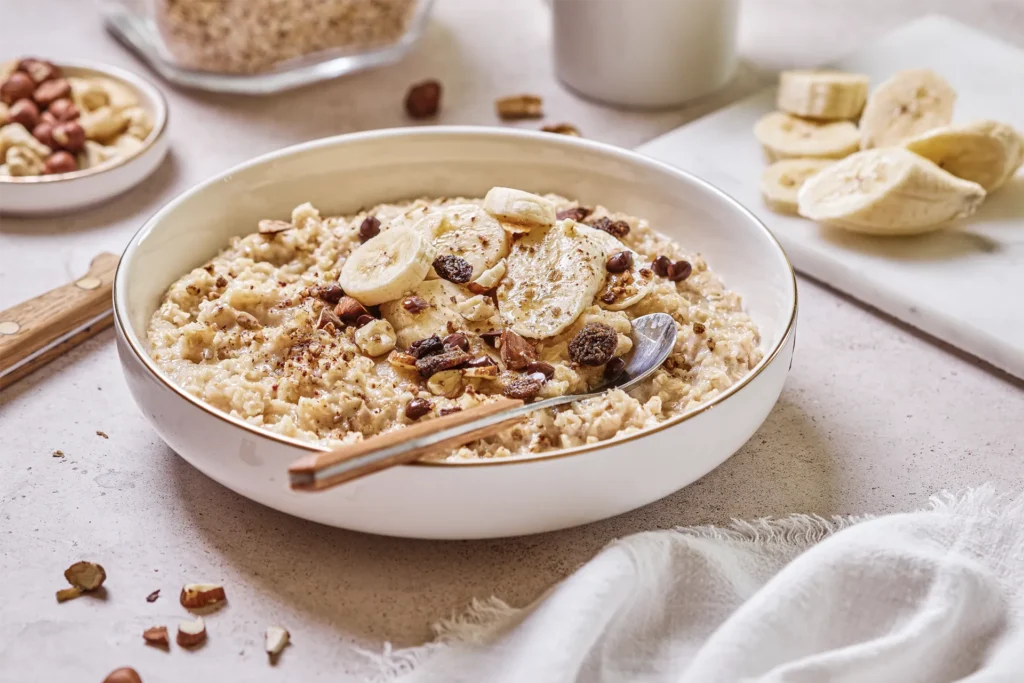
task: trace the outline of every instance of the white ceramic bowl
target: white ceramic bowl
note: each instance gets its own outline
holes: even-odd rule
[[[0,212],[6,215],[40,215],[65,213],[107,200],[132,188],[154,172],[166,155],[169,145],[167,132],[168,110],[165,99],[158,89],[147,80],[124,69],[99,63],[77,61],[58,64],[67,76],[101,76],[122,82],[138,93],[141,106],[151,115],[154,126],[139,152],[134,155],[97,168],[65,174],[20,177],[0,176]]]
[[[142,227],[125,250],[115,279],[114,299],[118,349],[132,395],[163,439],[197,469],[242,495],[279,510],[330,525],[385,535],[443,539],[498,537],[548,531],[596,521],[648,504],[689,484],[726,460],[753,434],[775,404],[789,368],[794,344],[797,287],[792,269],[779,243],[751,213],[707,183],[672,167],[619,148],[570,137],[505,129],[439,127],[376,131],[314,141],[260,157],[197,186],[168,204]],[[381,202],[421,196],[481,196],[494,184],[557,193],[650,219],[651,224],[686,246],[699,249],[728,286],[743,295],[746,308],[760,328],[765,358],[748,376],[709,403],[646,432],[588,446],[523,459],[401,466],[321,493],[292,492],[288,487],[287,466],[312,446],[265,431],[206,406],[171,383],[147,355],[146,327],[168,286],[180,276],[214,256],[234,236],[250,232],[260,218],[287,216],[294,206],[309,200],[326,215],[349,212]]]

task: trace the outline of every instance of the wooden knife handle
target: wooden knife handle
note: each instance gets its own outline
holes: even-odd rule
[[[5,388],[108,326],[112,323],[112,287],[119,256],[109,253],[101,253],[91,263],[88,273],[82,278],[0,312],[0,389]]]
[[[416,447],[411,444],[414,440],[454,427],[462,426],[474,421],[523,406],[523,400],[501,397],[496,400],[481,404],[472,408],[384,433],[330,452],[313,453],[297,460],[289,468],[291,487],[296,490],[313,491],[321,490],[395,466],[412,462],[431,452],[447,451],[469,442],[492,435],[521,420],[526,415],[520,414],[506,420],[422,447]],[[369,458],[366,462],[337,475],[323,477],[323,471],[328,468],[360,458],[403,443],[410,443],[410,447],[395,455],[380,459]]]

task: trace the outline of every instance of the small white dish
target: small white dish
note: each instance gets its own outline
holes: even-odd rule
[[[204,182],[166,205],[132,238],[121,260],[113,290],[118,352],[132,396],[163,439],[196,468],[240,494],[284,512],[326,524],[378,534],[435,539],[462,539],[510,536],[561,529],[617,515],[659,499],[696,480],[728,458],[754,433],[776,402],[789,368],[795,339],[796,285],[793,270],[775,238],[749,211],[703,180],[627,150],[577,138],[509,129],[436,127],[375,131],[318,140],[265,155]],[[216,254],[232,237],[249,233],[261,218],[289,215],[293,207],[309,200],[328,216],[387,201],[422,196],[482,196],[494,184],[555,193],[640,216],[687,247],[699,249],[726,285],[743,295],[744,305],[761,330],[764,359],[741,381],[711,401],[650,430],[591,445],[524,458],[404,465],[317,494],[289,490],[287,466],[318,447],[268,432],[212,408],[174,385],[149,357],[146,329],[169,284]]]
[[[168,111],[166,100],[158,89],[146,79],[121,68],[93,62],[75,61],[58,64],[66,76],[100,76],[119,81],[130,87],[139,95],[141,105],[151,116],[154,124],[141,149],[135,154],[92,170],[88,169],[65,174],[20,177],[0,176],[0,213],[7,215],[40,215],[65,213],[99,203],[129,190],[153,173],[163,160],[168,150],[169,140],[167,133]]]

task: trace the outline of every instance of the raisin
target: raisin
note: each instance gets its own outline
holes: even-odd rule
[[[615,357],[608,361],[604,370],[604,379],[609,382],[614,382],[620,378],[625,369],[626,363],[621,358]]]
[[[457,407],[452,407],[444,408],[440,409],[439,414],[441,416],[445,416],[456,413],[462,411],[461,407],[455,406]]]
[[[628,251],[619,251],[607,259],[606,266],[607,270],[612,273],[621,273],[631,268],[634,262],[632,253]]]
[[[408,353],[418,359],[420,359],[434,354],[438,354],[444,352],[444,345],[440,338],[435,334],[430,337],[413,342],[408,349]]]
[[[684,260],[682,260],[671,264],[668,268],[667,276],[669,280],[676,282],[686,280],[692,272],[692,267],[690,263]]]
[[[503,394],[508,397],[530,401],[539,393],[543,383],[532,377],[527,377],[514,380],[508,383],[504,389]]]
[[[604,231],[616,237],[620,238],[629,233],[630,229],[629,225],[625,222],[620,220],[614,221],[607,217],[602,217],[590,223],[591,227]]]
[[[441,278],[457,284],[463,284],[471,280],[473,268],[466,260],[454,255],[449,254],[438,256],[433,262],[433,268]]]
[[[435,374],[444,370],[453,369],[466,364],[473,358],[470,355],[457,348],[426,356],[419,358],[416,363],[416,367],[422,377],[430,377]]]
[[[569,355],[572,360],[580,365],[595,366],[603,365],[611,359],[618,344],[617,333],[609,326],[603,323],[592,322],[586,324],[572,339],[568,346]]]
[[[429,80],[411,86],[405,100],[405,107],[408,114],[413,118],[417,119],[428,118],[436,115],[439,108],[442,92],[442,85],[436,80]]]
[[[432,411],[433,407],[433,403],[428,400],[420,398],[414,398],[406,405],[405,412],[406,417],[411,420],[415,420],[426,415]]]
[[[516,333],[506,329],[501,334],[500,355],[507,368],[514,370],[522,370],[530,363],[537,359],[536,351],[532,344]]]
[[[580,206],[561,210],[556,213],[556,218],[559,220],[570,219],[576,222],[581,222],[592,213],[592,209]]]
[[[672,263],[670,259],[664,255],[660,255],[652,262],[652,269],[654,273],[662,277],[667,277],[669,267]]]
[[[553,376],[555,372],[554,366],[549,363],[542,361],[536,361],[527,365],[525,369],[527,373],[540,373],[544,376],[545,380],[550,380]]]
[[[360,242],[365,242],[376,236],[380,233],[380,222],[375,216],[367,216],[362,222],[358,231]]]
[[[694,322],[692,326],[694,333],[701,335],[705,333],[706,329],[705,325],[699,322]]]

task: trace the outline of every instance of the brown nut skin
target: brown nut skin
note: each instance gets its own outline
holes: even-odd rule
[[[10,108],[8,114],[8,122],[19,123],[29,130],[33,130],[40,120],[40,113],[39,109],[34,102],[26,98],[16,101]]]
[[[113,671],[104,679],[103,683],[142,683],[141,677],[133,668],[127,667],[122,667]]]
[[[415,398],[410,400],[405,409],[405,416],[411,420],[416,420],[426,415],[432,411],[433,407],[433,403],[428,400],[420,398]]]
[[[78,118],[80,113],[76,105],[69,99],[65,98],[61,98],[54,101],[48,106],[47,111],[58,121],[70,121]]]
[[[40,114],[40,123],[47,123],[56,126],[59,122],[57,118],[48,110],[44,111]]]
[[[46,81],[38,85],[33,94],[33,98],[41,107],[47,107],[55,101],[64,98],[69,98],[71,94],[71,87],[69,82],[64,78]]]
[[[29,75],[17,70],[0,85],[0,100],[6,104],[11,105],[17,101],[22,99],[31,98],[36,89],[36,84]]]
[[[70,152],[75,153],[82,151],[85,147],[86,135],[83,127],[76,121],[67,121],[59,124],[53,129],[52,138],[55,143],[61,148]]]
[[[43,144],[52,149],[58,147],[51,136],[56,125],[46,121],[40,121],[32,130],[33,136]]]
[[[18,62],[15,70],[28,74],[36,84],[46,81],[62,77],[61,69],[51,62],[36,58],[24,58]]]
[[[44,175],[68,173],[78,170],[78,164],[76,158],[70,153],[66,151],[58,151],[48,157],[44,164]]]

